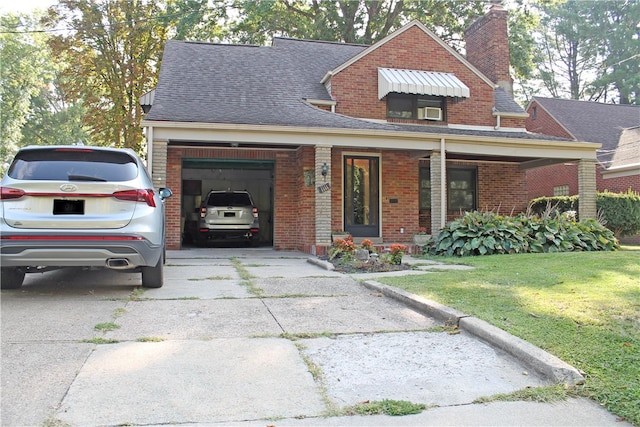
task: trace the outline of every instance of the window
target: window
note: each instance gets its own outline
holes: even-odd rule
[[[567,185],[563,185],[559,186],[554,186],[553,191],[553,195],[556,196],[569,196],[569,186]]]
[[[35,180],[114,181],[121,182],[135,179],[138,175],[138,167],[134,159],[125,152],[120,152],[93,150],[89,148],[53,148],[24,151],[17,155],[8,172],[9,176],[16,179]]]
[[[448,182],[448,211],[474,211],[477,207],[477,172],[476,168],[451,168],[447,170]]]
[[[447,186],[448,190],[447,198],[449,211],[472,211],[477,209],[477,172],[476,168],[447,168],[448,184]],[[419,206],[420,210],[427,210],[431,209],[431,188],[430,167],[421,167],[419,173]]]
[[[419,180],[420,180],[419,187],[419,209],[424,210],[429,210],[431,207],[431,188],[430,167],[420,167]]]
[[[387,96],[387,118],[393,118],[441,121],[445,121],[446,103],[444,97],[411,95],[405,94],[389,93]]]

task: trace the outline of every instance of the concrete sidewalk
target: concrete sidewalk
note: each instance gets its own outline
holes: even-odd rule
[[[139,292],[140,275],[101,271],[65,270],[28,276],[22,291],[2,291],[2,426],[158,426],[165,425],[198,426],[236,425],[243,426],[488,425],[629,426],[590,400],[576,399],[550,404],[519,402],[473,403],[476,398],[554,383],[558,379],[531,368],[531,362],[515,357],[469,329],[453,336],[436,328],[443,320],[413,304],[425,302],[376,283],[373,275],[365,286],[348,276],[331,271],[309,262],[306,254],[258,249],[206,249],[168,251],[165,287]],[[427,405],[431,408],[412,416],[339,416],[343,409],[361,402],[385,399],[405,400]]]

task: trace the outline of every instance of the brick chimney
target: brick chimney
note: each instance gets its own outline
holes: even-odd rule
[[[477,20],[466,29],[465,34],[467,60],[477,68],[491,80],[506,90],[509,95],[513,97],[513,80],[509,74],[510,60],[507,25],[507,11],[501,6],[499,1],[494,1],[487,14]]]

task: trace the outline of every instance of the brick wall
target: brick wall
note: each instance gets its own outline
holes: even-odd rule
[[[331,82],[331,93],[337,101],[336,112],[350,116],[386,120],[386,98],[377,100],[378,67],[419,70],[452,73],[470,88],[470,98],[463,98],[455,102],[453,98],[447,98],[447,123],[489,126],[495,126],[495,118],[491,115],[494,104],[493,89],[462,63],[456,59],[443,47],[417,27],[411,27],[402,33],[332,77]]]
[[[620,193],[626,192],[630,190],[640,194],[640,175],[634,175],[622,177],[604,179],[599,172],[597,175],[597,185],[598,191],[605,191]]]
[[[526,129],[530,132],[555,136],[563,138],[573,139],[573,137],[551,116],[534,100],[527,109],[527,113],[529,113],[529,117],[525,121]]]
[[[526,172],[527,188],[527,196],[529,200],[539,197],[546,196],[553,196],[554,192],[554,186],[568,185],[569,189],[569,195],[574,195],[578,194],[578,174],[577,163],[571,163],[569,164],[562,164],[531,169]]]
[[[574,195],[578,194],[578,175],[577,164],[571,163],[544,167],[533,169],[527,171],[528,199],[545,196],[553,196],[553,190],[554,186],[569,185],[569,194]],[[603,179],[601,166],[596,165],[596,187],[599,192],[607,191],[616,193],[625,192],[630,189],[636,192],[640,192],[640,175],[629,176]]]
[[[512,84],[512,80],[509,73],[510,63],[510,58],[508,42],[507,15],[507,11],[498,6],[494,6],[486,15],[477,20],[467,28],[465,32],[466,50],[467,59],[493,82],[507,82]]]
[[[528,204],[525,173],[519,169],[517,164],[483,163],[472,163],[448,161],[446,167],[457,166],[477,167],[478,185],[478,211],[491,211],[506,215],[515,214],[526,211]],[[433,234],[430,211],[421,209],[419,217],[420,226],[427,228],[427,234]],[[461,212],[447,211],[446,223],[459,217]],[[425,162],[426,166],[430,162]]]
[[[397,151],[384,151],[381,162],[382,168],[382,201],[382,232],[384,241],[399,242],[409,242],[412,238],[412,234],[419,228],[419,160],[405,151],[395,150]],[[397,199],[397,203],[391,203],[391,199]],[[400,228],[404,228],[404,233],[400,233]]]

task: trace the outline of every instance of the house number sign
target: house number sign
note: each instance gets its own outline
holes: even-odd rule
[[[325,183],[322,185],[317,187],[317,189],[319,193],[323,193],[331,189],[331,187],[330,183]]]

